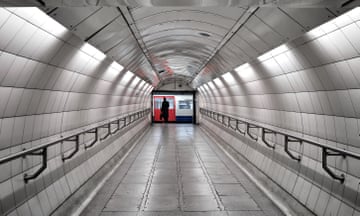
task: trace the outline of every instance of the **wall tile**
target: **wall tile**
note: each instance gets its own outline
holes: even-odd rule
[[[350,42],[348,41],[344,35],[341,30],[338,30],[328,35],[333,44],[335,45],[341,54],[343,59],[353,58],[354,57],[358,55],[358,53],[354,48]]]
[[[12,140],[12,142],[11,140],[13,146],[16,145],[21,144],[23,140],[23,133],[25,126],[25,118],[23,117],[18,117],[14,118],[14,125],[12,130],[16,132],[14,134],[13,132]]]
[[[309,208],[310,209],[314,211],[314,210],[316,207],[316,203],[319,197],[320,191],[320,190],[317,186],[313,185],[311,186],[313,187],[311,187],[309,195],[307,200],[306,203]]]
[[[0,35],[2,35],[2,38],[0,42],[0,49],[3,50],[8,50],[8,46],[9,44],[19,31],[24,27],[25,23],[25,21],[17,17],[18,16],[11,15],[1,27],[0,30]]]
[[[11,146],[11,139],[12,137],[14,124],[15,122],[13,118],[4,118],[6,119],[2,119],[1,123],[0,138],[0,149],[3,149]]]
[[[359,40],[356,39],[360,37],[360,30],[359,26],[355,23],[353,23],[349,25],[341,29],[341,30],[347,39],[356,50],[359,55],[360,52],[360,44]]]
[[[358,83],[360,83],[360,58],[358,57],[359,58],[355,58],[347,60],[347,62],[351,69],[354,76]]]
[[[12,88],[6,87],[0,87],[0,118],[4,117],[3,116],[8,102],[12,91]]]
[[[24,216],[29,215],[29,214],[31,211],[29,205],[29,204],[30,203],[26,202],[20,206],[16,208],[16,211],[19,216]]]
[[[329,200],[329,202],[327,206],[326,210],[324,214],[327,215],[338,215],[338,213],[340,206],[340,200],[337,199],[331,196]]]
[[[11,174],[11,164],[9,163],[4,163],[6,164],[1,164],[0,167],[1,171],[0,174],[0,182],[1,182],[0,184],[6,180],[7,179],[8,179]],[[0,150],[0,156],[1,158],[6,156],[10,155],[10,149],[8,148],[6,149]],[[0,203],[1,205],[1,200]]]
[[[360,114],[360,103],[357,102],[360,101],[360,90],[358,89],[351,89],[353,90],[349,90],[350,98],[352,102],[352,104],[354,108],[355,114],[356,112],[356,117],[359,118]]]
[[[9,42],[7,49],[10,52],[16,54],[20,52],[20,51],[34,34],[37,30],[37,29],[35,26],[31,25],[24,25],[16,34],[13,39]]]
[[[2,70],[0,72],[0,84],[4,80],[8,73],[10,69],[11,67],[12,69],[13,64],[17,58],[16,56],[6,52],[0,52],[0,63],[2,66]]]
[[[347,134],[346,131],[345,118],[341,117],[335,117],[335,128],[336,140],[341,143],[348,143],[347,137],[346,134]]]
[[[30,210],[31,210],[31,215],[35,215],[42,216],[44,215],[42,211],[40,202],[39,201],[37,196],[34,197],[28,201]]]
[[[346,61],[341,62],[335,63],[335,67],[336,66],[341,77],[344,82],[346,90],[347,89],[351,89],[358,88],[360,87],[360,83],[358,81],[355,77],[349,65]]]
[[[2,26],[7,20],[11,15],[11,13],[3,8],[0,8],[0,26]]]
[[[316,203],[316,208],[314,210],[316,214],[320,215],[324,215],[327,208],[327,205],[329,201],[330,197],[330,196],[327,192],[321,191],[318,199]]]
[[[9,68],[7,73],[1,83],[2,86],[14,86],[20,75],[24,69],[28,60],[24,58],[18,57],[13,61],[13,62],[12,66]]]
[[[21,97],[23,93],[24,90],[23,89],[13,88],[11,92],[11,94],[7,103],[6,108],[4,113],[4,117],[10,117],[15,115],[16,111],[19,106],[21,101]]]
[[[0,194],[1,200],[0,198],[2,209],[5,212],[7,212],[14,206],[15,202],[15,196],[14,198],[11,182],[11,180],[7,180],[7,181],[1,183],[0,186]]]
[[[51,211],[51,206],[49,200],[49,198],[46,192],[46,190],[44,190],[40,192],[39,191],[38,195],[37,195],[44,215],[49,215]]]

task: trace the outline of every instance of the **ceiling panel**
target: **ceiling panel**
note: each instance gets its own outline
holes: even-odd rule
[[[210,35],[221,36],[225,35],[228,31],[224,28],[220,28],[219,26],[215,26],[207,23],[195,22],[187,21],[189,22],[180,22],[164,23],[160,25],[154,25],[144,29],[140,29],[141,31],[141,35],[145,36],[159,32],[174,30],[191,30],[199,34],[199,33],[204,32],[210,34]]]
[[[289,0],[269,1],[258,7],[246,7],[250,5],[259,6],[259,1],[222,1],[221,4],[230,5],[239,7],[198,7],[194,5],[220,4],[219,1],[208,0],[194,1],[163,0],[151,1],[145,0],[123,1],[110,1],[66,0],[61,3],[72,6],[95,5],[116,5],[121,7],[73,7],[45,8],[52,16],[66,26],[83,39],[89,39],[90,43],[127,68],[145,79],[157,81],[157,72],[163,72],[158,75],[164,83],[167,79],[185,79],[195,87],[224,73],[242,64],[253,60],[272,49],[299,36],[322,23],[345,11],[345,9],[338,10],[325,8],[325,6],[339,5],[340,1],[317,1]],[[167,5],[171,7],[147,7],[139,6],[148,4]],[[44,1],[56,5],[55,0],[46,0]],[[189,7],[180,7],[179,4],[191,4]]]
[[[274,44],[279,44],[281,43],[283,38],[282,37],[279,33],[275,32],[271,29],[271,27],[266,24],[256,16],[252,16],[247,22],[245,25],[247,28],[259,37],[264,41],[270,46],[271,46]]]
[[[285,37],[288,40],[292,39],[300,35],[305,32],[305,31],[304,27],[300,25],[300,23],[294,20],[285,13],[279,8],[261,8],[256,14],[256,16],[260,19],[266,24],[274,31]]]
[[[76,8],[68,7],[53,9],[50,15],[58,21],[69,28],[74,33],[83,40],[88,40],[88,42],[106,54],[111,58],[144,79],[157,83],[157,77],[139,45],[138,44],[122,15],[118,9],[114,7],[80,7]]]
[[[168,12],[156,14],[142,19],[138,19],[134,17],[135,20],[139,29],[144,29],[154,25],[160,25],[168,23],[172,23],[181,22],[190,22],[188,21],[202,23],[220,28],[227,29],[231,27],[235,22],[237,20],[228,19],[218,15],[217,14],[203,13],[200,11],[174,11],[172,12]]]
[[[89,40],[89,42],[101,50],[105,53],[109,52],[112,48],[131,36],[131,32],[129,30],[127,26],[124,22],[122,18],[119,18],[113,22]]]
[[[252,45],[252,47],[258,51],[260,53],[261,53],[269,49],[271,47],[259,37],[248,29],[248,28],[242,28],[237,35],[247,42],[247,43]]]
[[[335,14],[329,10],[325,8],[308,8],[305,13],[303,9],[295,8],[282,8],[283,12],[284,11],[308,30],[309,30],[325,22],[330,19],[335,17]]]
[[[121,15],[117,9],[116,8],[104,7],[94,13],[90,16],[85,19],[74,28],[74,31],[77,32],[77,35],[84,39],[86,39],[101,29],[107,26],[111,23],[117,18]]]
[[[238,33],[231,39],[231,42],[235,44],[242,49],[244,53],[251,58],[252,58],[259,55],[259,52],[255,49],[253,44],[250,44],[239,36]]]
[[[222,8],[218,10],[214,8],[198,8],[194,7],[190,8],[178,7],[168,8],[170,7],[160,8],[138,7],[129,9],[139,34],[149,56],[152,56],[152,60],[155,67],[158,71],[166,71],[161,76],[162,78],[180,75],[190,76],[194,77],[217,49],[234,25],[244,12],[245,10],[241,8]],[[194,50],[197,52],[190,52]]]
[[[88,17],[100,10],[102,8],[96,7],[71,7],[69,8],[58,8],[51,10],[53,11],[48,14],[69,29],[72,29]]]
[[[211,37],[205,37],[200,35],[200,32],[197,31],[192,29],[170,29],[172,30],[160,31],[156,33],[145,35],[143,35],[143,41],[146,42],[153,40],[160,39],[171,39],[174,37],[183,37],[186,41],[186,37],[191,37],[196,40],[206,40],[210,43],[216,43],[223,38],[219,35],[215,34],[211,34]]]
[[[170,12],[179,11],[190,11],[195,13],[212,14],[229,19],[236,20],[238,19],[239,15],[239,9],[244,11],[246,9],[242,9],[238,7],[151,7],[151,10],[149,10],[149,7],[135,7],[132,11],[134,18],[139,19],[143,19],[143,18],[151,16],[155,14]]]

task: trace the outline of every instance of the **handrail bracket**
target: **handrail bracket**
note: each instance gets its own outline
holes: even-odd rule
[[[235,124],[237,120],[233,118],[229,117],[228,120],[228,127],[231,128],[231,129],[236,131],[236,125],[234,126],[230,123],[235,122]]]
[[[243,124],[247,124],[246,123],[238,120],[236,120],[236,130],[240,132],[239,133],[245,136],[246,132],[245,130],[241,130],[239,127],[239,125]]]
[[[334,173],[328,166],[328,162],[327,160],[328,156],[343,156],[345,159],[346,155],[344,154],[339,153],[341,152],[328,151],[330,150],[325,147],[322,147],[322,168],[333,178],[340,181],[342,183],[344,183],[345,179],[345,175],[343,173],[339,175]]]
[[[113,134],[117,133],[120,129],[120,120],[118,120],[120,119],[116,120],[110,123],[110,124],[114,124],[118,126],[116,126],[117,128],[113,131],[111,131],[111,134]]]
[[[293,159],[299,161],[301,161],[301,155],[296,156],[291,152],[290,151],[288,147],[290,146],[288,146],[290,142],[294,143],[295,142],[300,143],[298,144],[302,145],[302,140],[298,139],[294,137],[290,137],[287,135],[285,135],[284,138],[285,138],[284,147],[285,152]]]
[[[75,148],[69,155],[65,156],[65,153],[62,152],[61,157],[62,157],[62,161],[68,160],[69,159],[73,157],[79,150],[79,134],[76,135],[67,139],[63,140],[64,143],[64,141],[67,142],[75,142]]]
[[[125,127],[126,127],[126,117],[123,118],[118,121],[123,121],[124,122],[121,128],[121,129]]]
[[[47,147],[45,147],[38,151],[29,153],[24,156],[42,156],[42,164],[40,168],[32,174],[29,174],[25,173],[23,177],[25,183],[28,183],[28,181],[36,178],[47,168]]]
[[[100,128],[106,128],[107,130],[107,132],[105,136],[104,137],[100,137],[100,141],[104,140],[109,136],[111,135],[111,123],[107,123],[107,124],[100,126]]]
[[[92,147],[98,140],[98,128],[96,128],[92,130],[89,130],[83,133],[88,133],[93,134],[91,133],[95,134],[95,138],[94,139],[90,144],[86,145],[86,144],[84,145],[85,149],[85,150]]]
[[[258,136],[254,136],[251,132],[250,130],[254,128],[257,128],[258,130],[259,127],[255,125],[253,125],[249,123],[247,123],[246,132],[250,138],[256,141],[258,140]]]
[[[264,144],[270,148],[275,149],[275,142],[272,146],[266,139],[266,134],[275,134],[277,133],[273,131],[265,128],[262,128],[262,140]]]

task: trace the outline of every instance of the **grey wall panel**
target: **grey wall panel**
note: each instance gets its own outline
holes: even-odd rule
[[[100,10],[102,8],[96,7],[68,7],[64,8],[58,8],[49,15],[55,17],[56,17],[57,20],[69,29],[76,28],[79,23],[80,23],[88,17]],[[71,13],[68,12],[72,11],[71,12]]]
[[[324,8],[308,8],[306,12],[300,9],[296,8],[290,8],[284,7],[280,9],[289,15],[289,16],[301,24],[301,26],[305,27],[306,29],[310,29],[323,23],[327,21],[330,17],[334,19],[334,14],[332,13],[328,10]]]
[[[257,35],[268,44],[280,44],[282,40],[281,35],[278,34],[280,33],[275,32],[258,17],[256,16],[252,16],[246,24],[247,28],[249,29]]]
[[[360,29],[357,24],[359,17],[346,14],[339,19],[333,20],[274,50],[270,51],[259,57],[237,71],[233,71],[200,87],[200,106],[209,109],[233,115],[262,124],[280,129],[330,145],[356,152],[360,152],[359,145],[360,141],[359,132],[359,96],[358,98],[360,58],[357,46],[358,41],[355,37]],[[344,172],[346,176],[346,181],[342,184],[328,176],[321,167],[320,148],[303,145],[298,151],[302,154],[301,169],[295,170],[289,166],[278,164],[275,158],[269,158],[263,153],[250,154],[248,148],[239,148],[244,155],[255,165],[302,203],[319,215],[344,214],[360,211],[355,197],[360,195],[357,183],[360,176],[358,168],[354,168],[356,160],[338,157],[330,158],[329,163],[332,169],[339,173]],[[203,118],[205,124],[211,124],[214,130],[219,126]],[[265,157],[269,166],[265,166],[260,161]],[[351,14],[358,14],[359,9],[355,9]],[[283,141],[277,140],[277,145],[283,145]],[[284,176],[299,176],[293,179]],[[279,170],[275,174],[272,170]],[[286,182],[283,178],[288,178],[287,184]]]
[[[86,39],[90,37],[96,32],[100,30],[104,26],[108,25],[108,23],[110,23],[115,19],[120,16],[120,15],[119,11],[115,8],[109,7],[103,7],[91,15],[93,16],[88,17],[80,23],[76,25],[75,29],[74,30],[77,34],[79,36],[83,39]]]
[[[112,118],[150,107],[150,92],[153,88],[131,73],[114,66],[111,60],[91,46],[85,43],[38,9],[32,8],[21,9],[17,8],[0,8],[0,62],[2,66],[0,74],[0,156],[3,157],[41,144],[50,140],[56,140],[72,131]],[[60,145],[48,148],[48,168],[35,180],[25,184],[23,178],[23,173],[31,173],[37,170],[42,160],[38,157],[27,157],[23,159],[18,159],[1,166],[0,185],[0,214],[21,215],[33,214],[38,215],[48,215],[73,193],[105,163],[122,146],[112,144],[113,148],[98,149],[97,157],[81,148],[81,154],[77,154],[75,158],[65,163],[61,160],[61,152],[66,151],[71,151],[74,147],[73,143],[65,142],[61,148]],[[148,126],[148,119],[137,125],[125,135],[124,140],[128,140],[135,135],[135,131]],[[91,157],[95,157],[95,163],[90,166],[88,161]],[[106,130],[101,130],[102,137]],[[87,142],[93,138],[88,136]]]
[[[260,10],[256,13],[257,17],[279,34],[286,37],[287,38],[292,39],[296,37],[305,31],[302,26],[298,23],[296,22],[279,8],[268,8]]]

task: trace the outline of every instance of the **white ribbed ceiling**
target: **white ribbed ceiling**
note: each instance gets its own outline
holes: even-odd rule
[[[138,0],[134,1],[120,0],[44,0],[40,1],[30,0],[16,0],[14,1],[0,1],[0,6],[10,6],[37,5],[81,38],[99,49],[107,55],[143,79],[158,87],[171,81],[181,82],[194,88],[246,62],[251,61],[269,50],[297,37],[354,6],[357,1],[348,1],[272,0],[259,1],[227,0],[223,1],[207,0]]]

